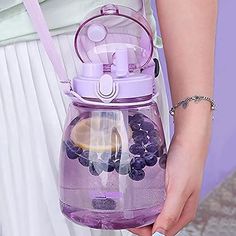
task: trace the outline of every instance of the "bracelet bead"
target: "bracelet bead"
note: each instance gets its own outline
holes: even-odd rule
[[[210,102],[211,108],[211,110],[215,110],[216,109],[216,105],[214,100],[209,97],[205,96],[197,95],[193,95],[195,96],[187,97],[186,99],[182,100],[172,107],[169,112],[171,116],[174,116],[175,114],[176,109],[181,106],[184,109],[186,109],[188,105],[188,103],[192,101],[196,102],[196,103],[201,101],[204,100]]]

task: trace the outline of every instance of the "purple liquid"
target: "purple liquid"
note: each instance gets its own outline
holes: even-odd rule
[[[100,229],[115,230],[131,228],[137,227],[144,226],[154,223],[161,209],[157,207],[141,209],[137,210],[127,211],[114,212],[110,213],[108,212],[100,213],[102,212],[91,211],[84,209],[75,208],[68,205],[60,201],[62,213],[69,219],[78,224],[87,226],[91,228]]]
[[[165,199],[164,178],[165,170],[161,169],[158,164],[150,168],[145,166],[146,175],[144,179],[136,182],[130,179],[128,175],[122,176],[115,171],[110,173],[103,172],[98,178],[88,173],[88,169],[84,167],[80,167],[79,163],[72,164],[73,162],[68,161],[68,169],[70,166],[70,172],[64,182],[67,180],[69,182],[72,175],[80,169],[80,176],[79,178],[86,174],[86,179],[81,179],[81,181],[73,181],[67,184],[67,188],[61,186],[61,209],[64,215],[75,223],[93,228],[102,229],[122,229],[143,226],[153,223],[161,210]],[[94,209],[92,203],[93,199],[101,199],[104,198],[113,199],[116,204],[115,210],[98,210]],[[123,181],[127,187],[124,191],[120,191],[119,186]],[[101,180],[106,178],[110,180],[105,183],[106,187],[102,187]],[[114,186],[115,179],[118,185]],[[155,181],[155,186],[153,186],[153,181]],[[76,188],[79,184],[81,188]]]
[[[116,169],[112,171],[102,171],[97,175],[93,175],[89,170],[89,166],[83,166],[78,159],[69,159],[64,145],[62,145],[61,155],[60,176],[60,202],[62,213],[70,220],[80,225],[98,229],[124,229],[148,225],[153,223],[160,212],[163,206],[165,198],[165,169],[159,165],[159,161],[162,156],[155,156],[156,160],[153,166],[149,164],[143,165],[138,159],[136,163],[131,166],[136,169],[132,173],[137,174],[137,176],[127,173],[123,175],[118,173]],[[132,111],[126,111],[121,114],[128,115],[144,112],[144,119],[134,118],[139,122],[148,121],[153,123],[155,129],[158,133],[158,144],[162,149],[161,153],[166,151],[164,136],[159,114],[156,105],[152,105],[141,108],[136,108],[136,112]],[[90,108],[79,108],[72,105],[69,110],[68,119],[63,139],[63,143],[70,138],[70,134],[74,124],[70,122],[80,115],[82,120],[93,116]],[[121,162],[129,163],[137,157],[142,158],[143,151],[138,154],[133,154],[129,153],[127,160],[123,158]],[[88,160],[92,163],[101,161],[102,153],[98,153],[94,157]],[[133,145],[135,141],[131,134],[128,143],[129,147]],[[149,145],[151,141],[142,144],[144,149]],[[116,162],[116,158],[113,153],[111,159]],[[139,175],[142,172],[146,173],[144,177]],[[148,136],[149,131],[145,131],[148,139],[151,140]],[[128,125],[128,117],[125,117]],[[113,111],[106,111],[110,114]],[[103,109],[100,113],[104,113]],[[117,114],[113,116],[117,118]]]

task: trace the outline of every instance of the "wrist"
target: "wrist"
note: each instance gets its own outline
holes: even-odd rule
[[[174,118],[174,136],[177,138],[178,142],[183,143],[186,145],[186,143],[194,143],[197,145],[199,145],[204,142],[205,143],[209,143],[211,136],[212,124],[212,120],[213,114],[208,102],[201,102],[196,104],[195,102],[189,103],[188,108],[184,109],[180,106],[176,111]],[[188,142],[185,141],[188,140]]]
[[[179,107],[175,112],[173,119],[175,130],[178,134],[178,132],[182,132],[190,130],[194,130],[206,128],[208,129],[211,128],[212,121],[213,117],[213,112],[207,101],[203,101],[198,103],[191,102],[189,103],[186,109]]]

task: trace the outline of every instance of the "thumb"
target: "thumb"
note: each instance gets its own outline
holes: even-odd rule
[[[157,232],[156,235],[160,235],[159,233],[163,234],[165,235],[178,221],[180,217],[184,207],[186,200],[184,200],[183,196],[181,193],[177,194],[176,189],[175,190],[171,190],[167,193],[167,197],[164,204],[163,208],[161,212],[154,223],[152,231],[153,235],[155,235],[154,233]]]

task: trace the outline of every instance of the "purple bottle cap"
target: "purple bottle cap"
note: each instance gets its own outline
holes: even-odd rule
[[[113,61],[113,56],[116,52],[117,49],[123,48],[127,48],[128,67],[130,72],[134,71],[136,69],[144,68],[144,66],[148,64],[152,57],[153,51],[153,34],[150,25],[141,13],[127,7],[109,4],[95,9],[88,15],[80,25],[76,33],[74,43],[76,52],[81,61],[85,63],[99,63],[103,64],[106,72],[111,72]],[[119,62],[122,64],[116,65],[119,71],[117,75],[123,77],[126,72],[125,62]],[[118,52],[117,57],[122,57],[126,60],[125,52]]]

